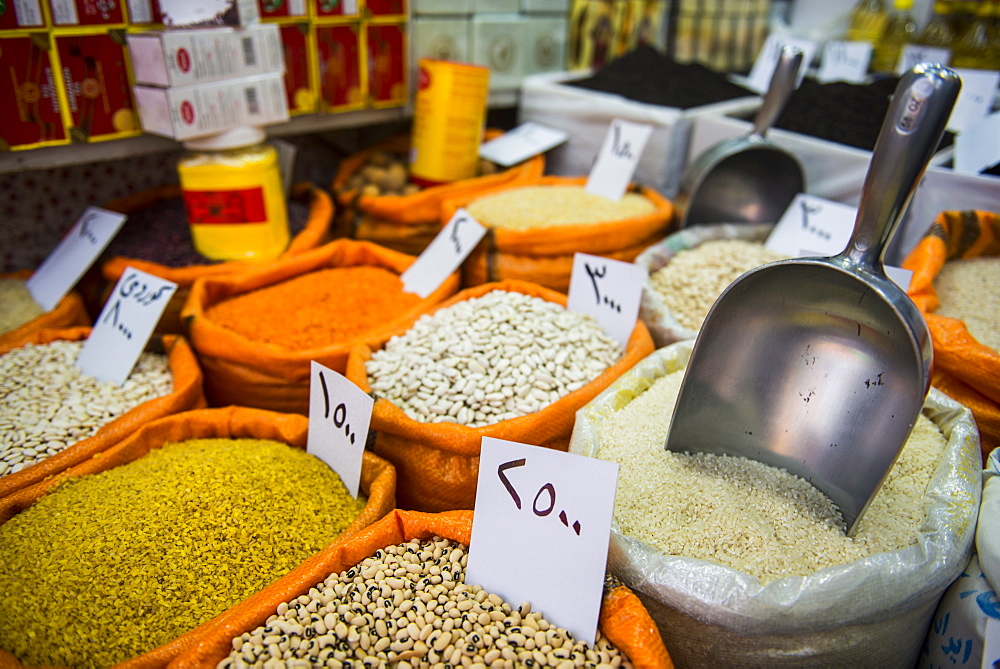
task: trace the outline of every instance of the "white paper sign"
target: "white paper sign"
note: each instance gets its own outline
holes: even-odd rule
[[[549,621],[570,631],[578,639],[593,644],[596,635],[619,466],[615,463],[541,447],[485,437],[482,442],[475,509],[465,581],[495,593],[514,605],[527,601]]]
[[[481,145],[479,151],[480,157],[503,166],[512,166],[544,152],[566,141],[569,136],[567,132],[549,127],[535,122],[526,122],[501,136]]]
[[[957,135],[955,139],[954,158],[954,171],[967,174],[976,174],[1000,162],[1000,112],[996,112]]]
[[[636,325],[642,294],[645,271],[636,264],[580,253],[575,253],[568,294],[567,308],[594,317],[607,335],[615,339],[625,348]]]
[[[809,40],[771,33],[767,37],[743,86],[764,95],[768,88],[783,47],[787,45],[798,47],[803,53],[803,60],[796,81],[796,88],[800,85],[804,76],[818,49],[816,42]]]
[[[983,656],[982,669],[994,669],[1000,662],[1000,619],[991,617],[986,620]]]
[[[127,219],[126,215],[94,207],[88,207],[67,234],[26,282],[26,286],[33,299],[46,311],[51,311],[72,288],[107,246]]]
[[[337,473],[353,497],[358,497],[363,456],[374,402],[372,397],[342,375],[312,360],[311,365],[307,451],[319,457]]]
[[[1000,71],[955,69],[961,78],[962,84],[960,93],[947,125],[949,131],[960,133],[982,121],[991,110],[1000,80]]]
[[[907,44],[902,48],[896,74],[900,75],[910,70],[917,65],[921,63],[935,63],[946,66],[950,63],[951,53],[950,49],[914,44]]]
[[[126,380],[146,345],[167,304],[177,288],[177,284],[127,266],[125,271],[115,286],[96,321],[90,335],[84,345],[76,362],[77,366],[82,372],[100,380],[122,384]]]
[[[651,125],[630,122],[620,119],[614,119],[611,124],[589,174],[585,187],[586,191],[615,201],[620,200],[627,190],[653,129]]]
[[[464,209],[460,207],[441,231],[408,269],[401,276],[405,291],[415,293],[424,299],[435,291],[459,266],[464,261],[487,232],[487,228],[476,220]]]
[[[822,83],[841,81],[852,83],[865,83],[868,67],[872,53],[872,44],[865,41],[831,41],[826,43],[817,75],[817,80]]]

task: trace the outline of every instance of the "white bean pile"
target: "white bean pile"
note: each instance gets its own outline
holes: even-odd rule
[[[410,418],[423,422],[451,422],[478,427],[534,413],[594,379],[620,358],[623,352],[621,345],[606,335],[592,318],[543,299],[514,292],[495,290],[481,297],[468,299],[420,318],[407,333],[391,338],[383,349],[374,353],[366,368],[372,390],[402,409]]]
[[[218,669],[253,667],[392,667],[407,669],[414,667],[558,667],[562,669],[581,667],[608,669],[632,664],[598,632],[593,648],[575,640],[567,630],[553,626],[525,602],[515,609],[495,594],[465,583],[466,548],[454,542],[438,538],[390,546],[339,574],[333,574],[296,599],[280,604],[264,625],[232,639],[232,653],[217,665]]]
[[[14,330],[44,313],[43,309],[34,300],[26,287],[25,281],[21,279],[8,278],[0,280],[0,334]]]
[[[0,476],[11,474],[43,460],[96,433],[102,426],[144,402],[171,393],[173,385],[167,355],[143,352],[131,374],[122,385],[99,381],[82,373],[74,364],[84,342],[56,341],[42,345],[27,344],[0,356]]]

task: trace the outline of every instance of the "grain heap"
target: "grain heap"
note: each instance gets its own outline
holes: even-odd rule
[[[810,484],[781,470],[743,458],[670,452],[664,449],[670,417],[684,372],[678,371],[657,379],[647,390],[600,424],[598,457],[621,464],[615,515],[623,533],[642,541],[668,554],[690,557],[725,565],[758,578],[764,584],[788,575],[808,575],[829,566],[844,564],[879,552],[890,551],[915,543],[925,515],[921,501],[947,440],[929,419],[921,415],[897,462],[851,538],[845,536],[845,526],[836,506]]]
[[[679,251],[669,263],[651,275],[650,280],[653,287],[680,324],[693,330],[699,329],[712,306],[724,290],[743,273],[769,262],[780,260],[786,257],[768,250],[762,243],[735,239],[709,240],[693,248]]]
[[[0,335],[9,332],[25,324],[44,313],[42,307],[36,303],[30,294],[23,279],[5,278],[0,280]]]
[[[253,341],[264,342],[291,350],[310,349],[344,342],[361,335],[411,309],[421,301],[418,295],[404,291],[400,276],[384,268],[371,266],[354,266],[322,269],[225,299],[207,308],[206,315],[208,319]]]
[[[627,193],[618,201],[587,192],[582,186],[528,186],[506,190],[496,194],[484,196],[471,203],[465,208],[471,216],[487,227],[520,230],[541,227],[580,224],[589,224],[621,220],[652,213],[655,209],[654,203],[639,193]]]
[[[933,282],[940,304],[934,313],[964,321],[969,333],[982,344],[1000,352],[1000,284],[1000,259],[994,256],[947,261]]]
[[[340,574],[333,574],[296,599],[280,604],[264,625],[233,639],[231,655],[217,665],[219,669],[246,666],[304,666],[427,667],[433,666],[512,667],[599,667],[603,669],[630,665],[629,661],[598,632],[593,648],[574,640],[568,631],[553,626],[525,602],[515,609],[495,594],[465,583],[466,548],[458,543],[436,537],[423,542],[417,540],[387,547]]]
[[[265,440],[198,439],[166,445],[133,462],[96,474],[66,481],[0,527],[0,607],[6,619],[0,627],[0,647],[14,653],[26,665],[105,666],[131,658],[175,638],[259,590],[329,543],[356,517],[365,502],[351,498],[338,476],[316,457],[282,443]]]
[[[556,303],[510,291],[494,290],[481,297],[468,299],[421,317],[406,333],[394,337],[365,364],[371,389],[403,410],[412,419],[423,422],[453,422],[476,428],[536,412],[594,379],[622,356],[622,346],[607,336],[591,317],[569,310]]]
[[[27,344],[0,356],[0,476],[11,474],[53,455],[93,435],[104,425],[145,402],[172,393],[173,383],[167,355],[146,352],[140,356],[132,372],[122,385],[99,381],[81,372],[74,364],[85,342],[60,340],[42,345]]]

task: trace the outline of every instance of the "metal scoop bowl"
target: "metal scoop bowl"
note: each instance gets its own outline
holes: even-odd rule
[[[924,318],[903,290],[885,276],[881,258],[942,135],[961,85],[958,75],[943,67],[926,64],[915,67],[900,80],[878,138],[864,186],[853,233],[844,251],[835,257],[783,260],[744,273],[721,294],[703,323],[687,366],[665,446],[670,450],[737,455],[764,462],[810,481],[839,507],[851,535],[889,472],[918,417],[929,389],[932,347]]]
[[[792,92],[803,58],[802,50],[786,45],[780,55],[761,106],[755,117],[752,132],[748,135],[723,141],[704,151],[684,174],[675,202],[680,214],[680,226],[721,223],[773,223],[777,221],[795,196],[805,190],[803,170],[796,158],[766,138],[766,133],[780,115]]]

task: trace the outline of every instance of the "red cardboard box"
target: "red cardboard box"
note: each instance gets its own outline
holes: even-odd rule
[[[0,150],[21,149],[69,143],[68,137],[63,126],[56,86],[57,73],[52,64],[50,38],[45,32],[13,37],[0,37],[0,119]]]
[[[364,106],[362,91],[361,66],[360,29],[357,24],[315,26],[318,79],[320,91],[320,106],[325,111],[335,111],[349,109],[358,109]]]
[[[130,25],[137,26],[152,26],[162,24],[163,18],[160,0],[128,0],[128,20]]]
[[[372,107],[388,107],[405,105],[408,99],[406,30],[404,24],[368,24],[367,32],[368,96]]]
[[[317,96],[311,80],[309,62],[314,50],[310,48],[309,26],[306,22],[280,26],[280,32],[285,68],[285,87],[288,100],[289,113],[293,115],[314,112],[316,107]]]
[[[104,26],[121,25],[126,22],[121,0],[48,0],[52,19],[52,24],[57,27],[82,26]]]
[[[366,0],[365,5],[367,13],[372,16],[401,15],[406,14],[406,9],[405,0]]]
[[[41,5],[41,0],[3,0],[0,4],[0,31],[15,30],[20,30],[45,27],[45,19]]]
[[[300,18],[308,18],[308,8],[305,0],[257,0],[261,20],[278,20]]]
[[[341,18],[348,17],[358,17],[359,13],[359,0],[309,0],[310,6],[310,14],[313,19]]]

